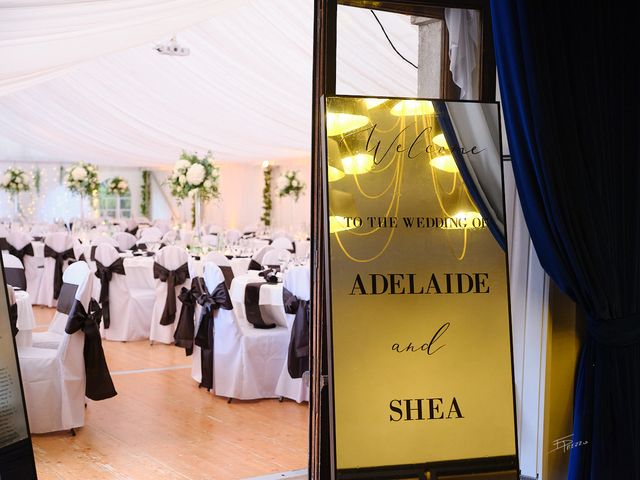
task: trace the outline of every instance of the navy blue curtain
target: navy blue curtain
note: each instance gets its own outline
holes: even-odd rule
[[[638,29],[636,16],[625,10],[597,2],[491,1],[497,64],[507,133],[517,186],[530,234],[543,267],[560,287],[575,300],[587,317],[587,329],[576,374],[573,441],[569,477],[573,479],[640,479],[640,146],[639,98],[640,80],[637,70]]]
[[[483,200],[465,162],[460,149],[460,145],[453,126],[450,115],[446,106],[446,101],[432,101],[440,126],[449,146],[461,176],[470,195],[484,220],[485,220],[490,231],[502,249],[506,251],[506,241],[505,237],[498,227]],[[496,161],[500,162],[503,160],[497,157]]]

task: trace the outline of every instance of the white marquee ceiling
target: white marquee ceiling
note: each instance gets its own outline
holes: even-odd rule
[[[204,151],[211,149],[219,162],[258,163],[263,160],[286,161],[309,159],[311,120],[313,0],[258,0],[252,1],[218,0],[215,17],[205,9],[203,14],[208,19],[177,33],[179,43],[190,48],[192,54],[184,58],[161,55],[152,50],[153,42],[107,55],[97,52],[96,57],[71,67],[67,64],[50,69],[30,85],[19,90],[13,85],[10,92],[0,97],[0,161],[36,161],[69,162],[81,160],[111,165],[160,166],[173,164],[182,149]],[[387,43],[370,11],[341,7],[339,25],[338,92],[402,96],[415,94],[417,71],[398,57]],[[413,61],[417,62],[417,28],[408,22],[408,18],[379,12],[379,16],[397,48]],[[118,46],[122,39],[116,30],[110,33]],[[0,47],[7,48],[6,35],[0,33]],[[156,41],[166,41],[170,35],[168,31]],[[78,45],[86,57],[87,45]]]

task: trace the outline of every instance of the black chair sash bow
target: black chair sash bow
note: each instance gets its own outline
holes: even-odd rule
[[[10,268],[5,267],[5,283],[19,289],[26,290],[27,284],[26,280],[25,271],[23,268]]]
[[[304,372],[309,371],[309,341],[310,319],[310,302],[306,300],[301,300],[287,289],[283,287],[283,303],[286,314],[295,314],[295,318],[292,327],[288,351],[287,365],[289,373],[292,378],[301,378]]]
[[[68,283],[63,283],[58,300],[56,308],[58,312],[68,315],[72,308],[75,301],[75,296],[79,285]]]
[[[211,294],[203,284],[202,292],[196,301],[202,306],[199,325],[195,340],[195,344],[201,348],[201,384],[202,388],[213,389],[214,335],[214,319],[216,310],[220,308],[230,310],[233,308],[230,296],[225,282],[220,282]]]
[[[192,355],[195,335],[194,319],[197,300],[201,293],[201,288],[200,278],[196,277],[192,281],[190,288],[182,287],[178,298],[182,304],[177,327],[174,336],[175,345],[181,348],[185,348],[186,357]]]
[[[188,264],[186,263],[174,270],[169,270],[158,263],[154,261],[153,270],[154,278],[167,283],[167,295],[164,309],[160,321],[160,325],[170,325],[175,321],[176,311],[176,298],[175,287],[184,283],[189,277],[189,273]]]
[[[95,261],[96,265],[96,269],[95,276],[100,279],[101,286],[100,290],[99,301],[102,308],[102,318],[104,322],[104,328],[107,329],[110,327],[110,315],[109,302],[110,300],[109,287],[113,274],[126,275],[123,258],[119,258],[109,266],[105,266],[97,260]]]
[[[118,395],[113,384],[103,351],[99,329],[101,310],[99,304],[92,298],[87,312],[81,302],[76,300],[72,308],[64,331],[71,335],[81,329],[85,334],[83,354],[85,363],[86,381],[86,396],[94,401],[103,400]]]
[[[46,244],[44,250],[44,256],[55,259],[54,276],[54,299],[58,299],[63,282],[62,278],[63,276],[63,266],[65,261],[74,258],[74,253],[72,248],[62,252],[58,252]]]
[[[263,271],[258,274],[260,277],[264,278],[267,283],[273,284],[277,284],[278,282],[278,278],[276,272],[279,270],[279,266],[274,266],[277,268],[267,268],[269,269]]]
[[[34,257],[34,252],[33,247],[31,243],[27,243],[23,248],[19,249],[9,244],[9,250],[8,248],[10,254],[15,256],[20,259],[21,262],[24,266],[24,257],[28,255]]]

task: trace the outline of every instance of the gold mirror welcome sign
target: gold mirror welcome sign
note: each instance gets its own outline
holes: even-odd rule
[[[471,145],[440,128],[452,102],[441,102],[437,114],[431,101],[422,100],[334,97],[326,98],[327,184],[327,225],[329,234],[331,387],[333,406],[333,449],[337,478],[363,478],[363,473],[378,478],[420,477],[424,471],[460,465],[470,472],[492,468],[517,470],[507,265],[504,254],[475,205],[459,171],[456,156],[473,169],[476,160],[495,162],[501,173],[499,125],[477,125],[482,130]],[[475,107],[494,108],[496,120],[498,104],[455,103],[457,119],[449,116],[450,126]],[[488,151],[497,153],[487,161]]]

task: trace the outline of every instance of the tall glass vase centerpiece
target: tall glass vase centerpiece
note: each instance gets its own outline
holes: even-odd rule
[[[17,220],[21,217],[19,201],[19,194],[30,190],[30,186],[26,172],[20,168],[14,167],[10,167],[4,172],[0,186],[4,190],[10,195],[13,206],[13,210],[12,214],[13,220]]]
[[[98,176],[97,169],[94,165],[82,162],[78,162],[67,169],[65,177],[65,184],[68,190],[73,193],[80,196],[80,230],[84,227],[85,223],[84,204],[85,196],[92,196],[98,189]]]
[[[202,232],[201,226],[202,216],[202,203],[219,197],[219,167],[214,164],[213,154],[210,150],[202,157],[195,153],[190,153],[183,151],[179,159],[174,166],[173,170],[167,181],[173,195],[179,203],[189,197],[192,201],[192,226],[194,230],[194,243],[198,243]]]
[[[106,189],[107,193],[116,196],[116,206],[115,217],[117,220],[121,219],[121,196],[127,195],[129,192],[129,186],[127,181],[121,177],[116,176],[106,182]]]

